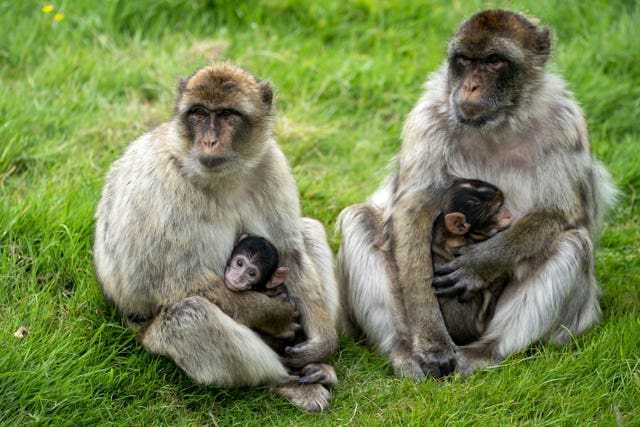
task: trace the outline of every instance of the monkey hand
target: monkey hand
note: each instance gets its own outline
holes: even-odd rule
[[[280,303],[282,312],[273,314],[279,314],[277,321],[269,322],[271,324],[265,324],[260,327],[261,332],[274,338],[280,340],[293,340],[298,332],[302,329],[300,322],[300,313],[296,299],[291,297],[285,292],[280,292],[269,296],[271,301],[277,304]]]
[[[472,267],[473,263],[469,261],[469,257],[463,255],[448,263],[442,265],[434,271],[435,275],[432,284],[436,289],[435,292],[436,296],[452,297],[457,296],[459,302],[465,302],[470,300],[482,290],[488,288],[488,282],[478,273],[478,269]]]
[[[338,343],[338,337],[335,328],[331,327],[305,331],[308,336],[307,340],[292,346],[287,346],[283,353],[283,363],[288,366],[300,368],[310,363],[321,362],[327,359],[336,350]]]
[[[270,302],[269,305],[270,309],[262,320],[259,325],[254,325],[254,329],[269,337],[280,340],[288,340],[293,339],[301,328],[300,321],[300,315],[296,301],[285,293],[279,293],[268,298]]]

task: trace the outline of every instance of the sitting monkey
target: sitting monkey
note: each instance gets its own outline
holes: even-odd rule
[[[452,185],[444,192],[441,202],[441,212],[434,225],[431,249],[434,269],[454,259],[456,248],[483,241],[508,228],[511,224],[512,215],[504,205],[504,194],[495,186],[485,181],[470,179],[455,178]],[[496,302],[506,283],[506,277],[500,277],[487,290],[468,298],[443,295],[436,290],[439,303],[443,309],[445,324],[455,343],[459,345],[467,344],[478,339],[484,332],[489,319],[493,314]]]

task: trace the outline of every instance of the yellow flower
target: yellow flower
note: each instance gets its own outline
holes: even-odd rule
[[[42,10],[43,13],[50,13],[55,8],[51,5],[47,5],[43,6],[41,10]]]
[[[56,22],[60,22],[63,18],[64,20],[64,14],[62,13],[57,13],[54,15],[54,19]]]

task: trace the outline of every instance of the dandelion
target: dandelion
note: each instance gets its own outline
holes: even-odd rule
[[[63,18],[64,20],[64,14],[62,13],[57,13],[54,15],[54,19],[56,22],[60,22]]]
[[[49,13],[53,11],[54,7],[51,5],[47,5],[43,6],[42,9],[41,9],[43,13]]]

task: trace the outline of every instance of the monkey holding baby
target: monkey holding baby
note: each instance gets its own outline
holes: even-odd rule
[[[172,117],[135,140],[109,170],[95,216],[96,224],[93,252],[96,275],[104,295],[139,334],[141,344],[151,352],[171,358],[196,383],[230,387],[269,385],[276,392],[308,412],[322,411],[329,407],[330,389],[337,381],[333,368],[323,362],[335,351],[338,342],[336,328],[339,302],[332,255],[324,230],[318,221],[301,217],[299,196],[289,166],[272,135],[272,110],[273,92],[269,82],[256,79],[252,74],[226,62],[204,67],[179,83]],[[228,258],[240,232],[264,236],[277,248],[281,262],[288,267],[287,288],[293,299],[252,291],[236,292],[226,287],[223,277]],[[293,337],[301,326],[305,339],[287,347],[282,356],[269,347],[263,337]]]
[[[521,15],[503,10],[486,10],[467,19],[449,41],[446,62],[426,80],[424,92],[404,123],[401,148],[393,171],[366,203],[346,207],[339,215],[338,226],[342,236],[337,260],[342,300],[352,331],[361,333],[370,345],[390,361],[395,375],[417,379],[443,376],[455,371],[463,375],[494,364],[536,342],[567,343],[600,320],[600,288],[594,277],[594,245],[599,236],[607,207],[612,203],[615,192],[605,168],[592,156],[584,116],[563,80],[545,69],[551,50],[550,30]],[[488,239],[458,248],[458,256],[434,269],[431,250],[434,223],[439,213],[441,196],[456,177],[479,179],[500,188],[511,216],[511,226]],[[469,322],[483,305],[485,296],[502,277],[506,282],[479,328]],[[460,297],[466,304],[455,305],[453,314],[441,301],[442,297]],[[468,307],[468,314],[457,312]]]

